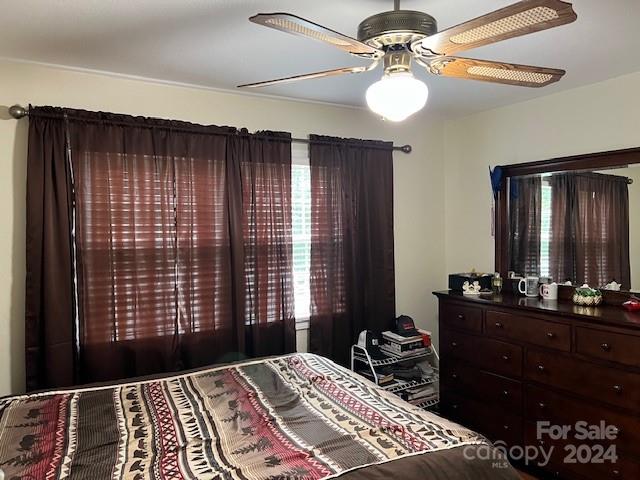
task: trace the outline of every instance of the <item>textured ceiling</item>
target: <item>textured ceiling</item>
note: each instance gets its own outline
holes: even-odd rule
[[[238,84],[344,66],[361,65],[362,61],[325,45],[258,26],[247,21],[248,17],[259,12],[287,11],[355,37],[358,23],[367,16],[392,8],[392,0],[126,0],[3,0],[0,36],[0,57],[34,61],[213,87],[232,89]],[[557,84],[541,89],[533,89],[435,77],[416,67],[416,74],[427,82],[431,90],[428,108],[435,113],[458,116],[521,101],[640,70],[640,38],[637,21],[640,16],[640,0],[574,0],[578,21],[572,24],[470,51],[466,56],[567,69],[567,76]],[[269,87],[259,91],[266,94],[350,105],[363,105],[366,87],[380,77],[381,69],[361,75],[311,80],[302,83]],[[404,0],[402,8],[425,11],[434,16],[442,29],[513,3],[507,0]]]

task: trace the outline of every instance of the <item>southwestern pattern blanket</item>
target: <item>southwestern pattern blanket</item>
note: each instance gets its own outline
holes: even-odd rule
[[[6,478],[41,479],[71,478],[80,479],[223,479],[330,478],[362,466],[383,463],[397,458],[464,445],[486,443],[482,437],[453,423],[409,405],[325,358],[309,354],[295,354],[266,360],[245,362],[162,379],[111,386],[26,395],[0,400],[0,466]]]

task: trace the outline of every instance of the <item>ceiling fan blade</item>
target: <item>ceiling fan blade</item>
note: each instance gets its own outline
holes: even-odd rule
[[[277,79],[249,84],[240,85],[236,88],[255,88],[269,86],[271,85],[288,83],[303,80],[311,79],[334,76],[345,74],[361,73],[373,69],[377,64],[377,62],[370,66],[350,67],[342,68],[299,75]]]
[[[524,0],[488,14],[442,31],[421,41],[421,47],[437,54],[448,55],[512,38],[555,27],[575,21],[577,16],[570,3],[557,0]]]
[[[564,70],[507,63],[487,61],[456,57],[443,57],[432,61],[428,67],[431,73],[444,76],[520,86],[531,87],[543,87],[560,80],[565,73]]]
[[[331,45],[347,52],[358,55],[381,55],[383,52],[357,40],[295,15],[286,13],[276,13],[266,14],[262,13],[249,18],[251,22],[289,33],[321,41]]]

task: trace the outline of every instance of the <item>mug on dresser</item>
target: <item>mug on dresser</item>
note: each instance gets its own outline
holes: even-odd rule
[[[528,276],[521,279],[518,284],[518,291],[528,297],[538,297],[539,293],[539,277],[532,276]]]
[[[541,285],[539,289],[540,295],[543,299],[548,300],[558,300],[558,284],[554,282],[550,284],[545,284]]]

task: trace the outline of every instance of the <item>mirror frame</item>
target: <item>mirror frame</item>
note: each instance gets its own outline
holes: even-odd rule
[[[495,254],[495,271],[500,273],[503,278],[507,277],[509,261],[508,254],[509,235],[508,212],[508,178],[518,176],[532,175],[545,173],[582,170],[599,170],[605,168],[623,167],[631,164],[640,163],[640,147],[585,154],[517,164],[512,164],[501,166],[503,170],[503,177],[500,189],[497,193],[495,203],[494,234]]]

